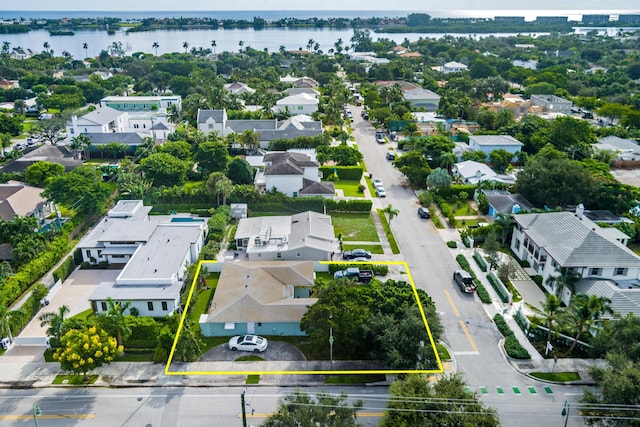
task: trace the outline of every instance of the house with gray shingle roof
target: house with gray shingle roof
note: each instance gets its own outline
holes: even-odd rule
[[[78,135],[82,133],[96,133],[123,132],[127,130],[128,126],[128,113],[120,111],[110,107],[103,107],[88,113],[81,117],[71,116],[71,122],[67,127],[67,131],[69,135]]]
[[[560,297],[565,304],[569,304],[572,293],[569,288],[558,289],[554,279],[561,274],[574,273],[582,280],[606,280],[622,288],[635,288],[639,286],[640,266],[640,258],[626,246],[630,237],[615,228],[602,228],[585,216],[580,208],[575,212],[554,212],[514,215],[515,222],[510,248],[520,260],[528,262],[535,273],[542,276],[545,289],[552,293],[561,292]]]
[[[624,139],[614,135],[610,135],[598,140],[593,146],[593,147],[599,151],[609,151],[615,154],[618,160],[640,160],[640,146],[636,141],[629,139]]]
[[[476,151],[481,151],[485,153],[487,162],[490,158],[490,153],[495,150],[503,149],[515,156],[520,151],[524,144],[516,139],[509,135],[471,135],[469,138],[469,147]]]
[[[239,220],[235,238],[238,250],[246,251],[247,259],[251,261],[290,260],[331,260],[333,254],[339,252],[339,241],[335,238],[333,225],[330,216],[310,211],[288,216],[271,216],[244,218]]]
[[[42,196],[43,188],[33,187],[17,181],[10,181],[7,183],[0,184],[0,218],[6,221],[12,221],[16,216],[21,217],[25,217],[32,216],[38,219],[39,223],[43,223],[48,215],[55,211],[55,206],[53,202],[48,201]]]
[[[289,140],[304,136],[309,137],[321,136],[323,131],[322,126],[322,122],[313,120],[310,116],[301,114],[289,118],[283,121],[277,119],[265,120],[229,120],[225,109],[217,110],[205,110],[199,109],[197,117],[197,126],[198,130],[206,134],[213,132],[218,132],[221,137],[233,133],[239,134],[247,130],[258,132],[259,144],[261,148],[268,148],[269,142],[280,139]]]
[[[498,190],[486,189],[481,192],[486,196],[489,206],[488,214],[494,218],[515,214],[524,211],[529,211],[535,208],[524,196],[517,194],[513,194],[505,190]]]
[[[300,328],[300,321],[310,306],[317,302],[317,298],[311,298],[311,292],[315,277],[313,263],[309,261],[274,261],[269,262],[225,262],[222,267],[215,294],[208,313],[202,316],[199,323],[203,336],[228,336],[248,334],[299,336],[305,334]]]
[[[263,160],[264,165],[264,170],[256,174],[256,181],[257,185],[266,191],[277,190],[291,197],[304,196],[314,196],[333,197],[335,193],[334,182],[321,182],[321,174],[319,170],[320,165],[317,161],[312,159],[306,154],[295,152],[271,152],[264,155]]]

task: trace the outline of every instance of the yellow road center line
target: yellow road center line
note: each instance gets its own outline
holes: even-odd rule
[[[459,324],[460,324],[463,331],[467,337],[468,340],[471,346],[474,351],[479,352],[478,348],[473,339],[469,331],[464,322],[465,321],[459,320]]]
[[[444,290],[445,297],[446,297],[456,317],[460,317],[460,313],[454,303],[451,297],[451,296],[447,290]]]

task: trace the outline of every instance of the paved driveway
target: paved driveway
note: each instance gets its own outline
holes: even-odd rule
[[[267,361],[306,361],[305,355],[293,345],[285,342],[270,340],[266,352],[255,354]],[[213,348],[203,355],[199,361],[234,361],[240,357],[250,355],[254,355],[254,353],[241,351],[233,351],[229,349],[226,343]]]
[[[41,314],[47,312],[57,312],[59,307],[65,305],[69,307],[70,311],[66,317],[71,317],[90,308],[89,299],[101,282],[114,282],[121,270],[109,270],[77,270],[68,277],[61,286],[57,286],[52,289],[48,297],[50,304],[40,310],[40,311],[25,328],[21,333],[19,337],[45,337],[46,328],[41,327],[38,319]]]

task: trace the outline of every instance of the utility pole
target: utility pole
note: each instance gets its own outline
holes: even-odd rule
[[[243,427],[247,427],[246,408],[245,401],[245,397],[246,389],[244,389],[241,394],[241,398],[242,416],[242,423]]]

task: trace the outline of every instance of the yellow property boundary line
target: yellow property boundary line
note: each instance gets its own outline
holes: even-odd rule
[[[185,309],[183,311],[178,328],[169,356],[165,369],[165,375],[305,375],[314,374],[329,375],[344,374],[348,375],[359,374],[398,374],[413,373],[434,374],[443,373],[443,366],[440,358],[422,306],[420,302],[416,287],[414,281],[407,263],[399,261],[375,262],[369,262],[365,264],[392,265],[399,265],[404,267],[424,324],[429,337],[429,341],[436,358],[438,369],[432,370],[321,370],[299,371],[171,371],[170,366],[173,360],[177,343],[184,323],[193,294],[203,263],[217,263],[217,261],[207,260],[201,260],[198,265],[194,277],[188,296]],[[350,262],[322,261],[319,264],[345,264]]]

